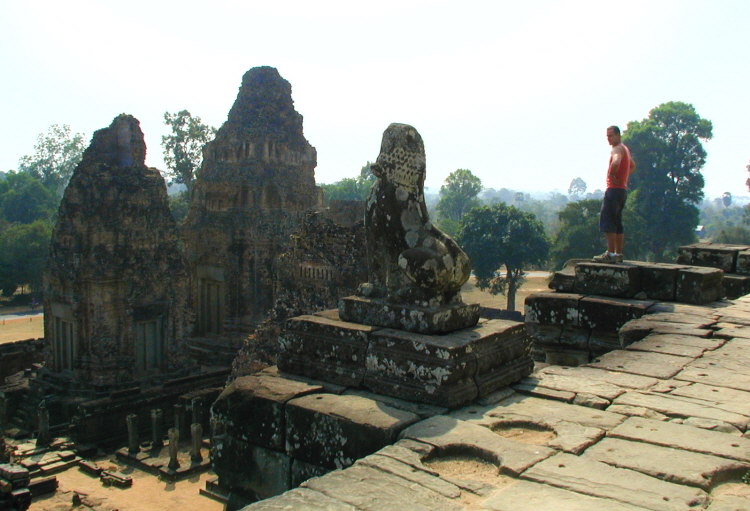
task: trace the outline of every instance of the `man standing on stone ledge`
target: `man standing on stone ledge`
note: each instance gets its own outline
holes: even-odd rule
[[[624,231],[622,221],[622,215],[627,195],[627,185],[629,176],[635,169],[635,163],[628,148],[621,141],[621,134],[618,126],[609,126],[606,131],[608,142],[612,147],[607,176],[607,186],[600,214],[600,230],[605,234],[607,242],[607,250],[602,254],[593,258],[595,262],[617,263],[623,261]]]

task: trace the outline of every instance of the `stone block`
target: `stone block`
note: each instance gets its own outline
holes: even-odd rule
[[[661,263],[638,263],[641,269],[640,276],[640,288],[650,299],[670,301],[675,301],[676,286],[678,271],[687,267],[680,265]]]
[[[735,299],[750,293],[750,275],[725,274],[722,281],[726,297],[729,299]]]
[[[578,263],[575,268],[575,288],[577,292],[585,294],[593,294],[605,296],[628,298],[632,297],[640,291],[640,267],[629,263],[619,264],[606,264],[590,262],[592,263]]]
[[[603,332],[610,332],[615,333],[628,321],[642,317],[653,303],[645,301],[589,296],[581,299],[579,303],[580,321],[580,326]]]
[[[750,247],[743,245],[736,245],[709,243],[698,243],[680,247],[678,251],[678,263],[697,266],[717,268],[722,270],[727,273],[734,273],[736,270],[738,253],[750,249]]]
[[[318,477],[327,473],[331,470],[321,466],[315,465],[296,459],[292,459],[291,474],[291,487],[296,488],[304,482],[314,477]]]
[[[413,332],[429,334],[441,334],[471,327],[477,324],[480,314],[480,304],[453,304],[437,307],[424,307],[413,305],[405,305],[395,304],[379,299],[373,299],[356,296],[350,296],[339,300],[339,316],[344,320],[369,325],[374,325]]]
[[[549,288],[559,292],[571,293],[575,292],[575,276],[574,267],[570,267],[554,273],[549,284]]]
[[[738,252],[737,257],[736,270],[735,270],[737,274],[746,275],[750,275],[750,250],[743,250]]]
[[[675,297],[676,301],[685,303],[696,304],[704,304],[718,300],[724,296],[722,281],[724,273],[721,269],[694,266],[696,267],[681,269],[678,273]]]
[[[227,432],[237,438],[252,444],[283,452],[285,447],[284,434],[284,406],[287,401],[299,396],[323,391],[322,387],[266,374],[259,373],[255,375],[240,377],[231,382],[224,390],[212,406],[212,416],[222,422]]]
[[[395,442],[398,433],[407,426],[420,419],[416,414],[394,408],[376,400],[350,395],[316,394],[294,399],[288,402],[286,409],[286,450],[288,455],[311,464],[332,469],[347,467],[357,460]]]
[[[578,303],[583,296],[579,294],[567,293],[558,293],[544,292],[542,293],[535,293],[528,296],[525,301],[525,321],[528,323],[537,323],[543,325],[571,325],[578,326],[579,320]]]
[[[378,328],[366,325],[351,323],[320,316],[304,315],[288,320],[279,339],[281,351],[278,357],[278,365],[280,370],[343,385],[361,386],[365,371],[365,359],[370,336]]]
[[[443,335],[429,335],[384,328],[373,335],[367,357],[367,372],[365,378],[365,386],[374,392],[441,406],[455,407],[492,392],[530,373],[533,367],[530,352],[530,341],[527,337],[523,323],[503,320],[490,320],[473,327]]]
[[[249,442],[230,435],[214,436],[211,454],[212,468],[218,476],[221,486],[242,493],[256,495],[261,498],[266,498],[283,492],[291,488],[291,469],[292,459],[284,453],[253,445]]]

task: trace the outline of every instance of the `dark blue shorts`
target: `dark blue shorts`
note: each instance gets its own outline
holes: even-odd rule
[[[624,208],[627,196],[627,190],[618,188],[608,188],[605,193],[600,214],[600,231],[606,233],[614,233],[619,234],[623,233],[622,213]]]

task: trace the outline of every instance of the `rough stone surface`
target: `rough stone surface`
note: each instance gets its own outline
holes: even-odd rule
[[[706,495],[700,489],[688,487],[668,482],[629,470],[612,467],[604,463],[582,457],[561,453],[535,465],[523,474],[522,478],[597,497],[611,498],[646,509],[657,511],[681,511],[702,505],[706,500]]]
[[[580,367],[568,367],[550,366],[542,369],[538,374],[541,375],[548,375],[571,376],[580,380],[596,382],[603,382],[627,389],[647,389],[656,384],[658,380],[656,378],[591,367],[584,366]]]
[[[721,344],[715,340],[698,338],[691,336],[686,336],[663,334],[651,334],[643,339],[627,346],[626,350],[651,352],[693,358],[699,357],[706,351],[717,347]]]
[[[698,487],[707,491],[721,482],[741,475],[748,470],[750,464],[706,454],[698,453],[640,442],[614,438],[607,438],[586,450],[585,456],[605,463],[612,466],[634,470],[676,484]]]
[[[392,407],[378,401],[350,395],[315,394],[294,399],[288,402],[286,409],[286,451],[290,456],[315,465],[331,468],[340,468],[348,466],[358,459],[370,454],[387,445],[394,443],[399,432],[407,426],[419,420],[418,415]]]
[[[709,268],[693,267],[679,270],[677,280],[675,295],[676,301],[680,302],[696,304],[706,304],[720,299],[724,296],[724,292],[722,284],[723,274],[721,270],[714,268]]]
[[[621,264],[582,263],[575,265],[575,280],[576,292],[584,294],[592,294],[613,297],[631,298],[640,291],[640,285],[641,279],[639,266],[627,263]]]
[[[738,253],[750,249],[750,247],[743,245],[736,245],[712,243],[695,243],[695,244],[679,247],[678,252],[678,263],[722,269],[725,273],[734,273],[737,267]]]
[[[750,463],[750,440],[727,433],[703,430],[687,425],[635,417],[631,417],[608,433],[609,436],[637,441],[700,453],[708,454]]]
[[[603,355],[588,366],[614,371],[619,371],[658,378],[670,378],[674,376],[693,360],[692,358],[649,352],[628,351],[618,350]]]
[[[337,511],[356,511],[357,508],[340,500],[328,496],[323,493],[307,488],[296,488],[276,498],[262,501],[243,507],[241,511],[295,511],[314,510]]]
[[[484,510],[493,511],[538,511],[542,510],[567,511],[631,511],[642,510],[642,507],[628,504],[607,498],[594,497],[573,491],[566,490],[543,484],[520,480],[513,485],[503,488],[482,504]]]
[[[406,428],[401,434],[401,438],[407,438],[432,445],[438,450],[430,455],[433,457],[443,455],[470,454],[492,462],[499,466],[501,471],[516,476],[536,463],[553,454],[553,450],[543,446],[529,445],[506,439],[484,427],[462,421],[446,416],[436,416]]]

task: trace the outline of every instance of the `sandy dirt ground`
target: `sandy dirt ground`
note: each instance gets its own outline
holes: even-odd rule
[[[104,486],[98,478],[88,475],[76,468],[72,468],[56,475],[58,482],[58,490],[55,494],[37,499],[31,504],[30,511],[58,511],[94,509],[101,511],[223,511],[223,504],[199,494],[199,488],[205,488],[206,479],[214,477],[213,472],[208,472],[173,483],[161,480],[156,476],[107,460],[98,462],[100,467],[116,470],[133,478],[132,487],[124,489],[111,486]],[[74,493],[78,493],[82,500],[82,505],[76,507],[72,505]]]
[[[19,318],[7,319],[0,315],[0,344],[20,340],[43,337],[43,315],[38,315]]]

